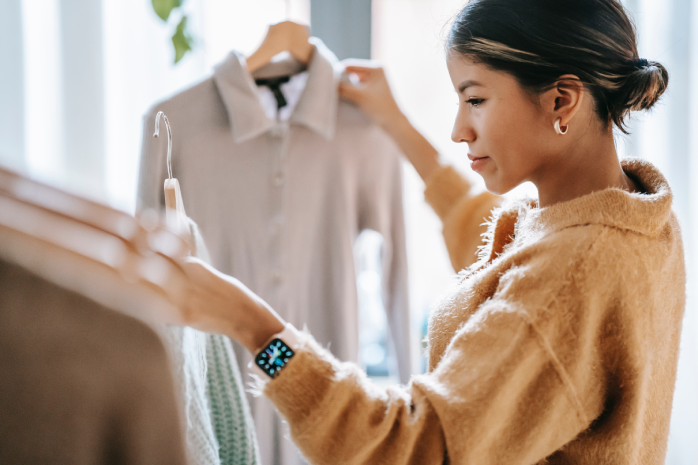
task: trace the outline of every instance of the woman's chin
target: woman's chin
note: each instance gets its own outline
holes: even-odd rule
[[[506,192],[503,191],[501,183],[496,179],[492,176],[482,175],[487,190],[491,193],[497,195],[501,195]]]
[[[496,176],[484,174],[486,175],[482,175],[487,190],[491,193],[497,195],[502,195],[507,193],[516,187],[516,185],[511,183],[503,182],[500,178],[499,180]]]

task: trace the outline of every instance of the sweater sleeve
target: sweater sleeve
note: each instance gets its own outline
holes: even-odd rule
[[[487,231],[486,222],[490,219],[492,210],[501,205],[501,198],[486,191],[478,194],[472,193],[470,184],[450,166],[445,166],[429,177],[426,183],[425,198],[443,222],[443,234],[453,268],[457,271],[464,269],[476,261],[478,248],[483,244],[482,235]]]
[[[266,385],[265,392],[289,423],[293,440],[313,464],[442,464],[446,458],[457,459],[457,463],[497,464],[506,463],[537,463],[561,448],[587,428],[603,404],[602,383],[593,374],[599,367],[594,357],[579,357],[582,362],[571,376],[555,353],[557,341],[543,336],[530,314],[536,312],[537,301],[529,301],[527,293],[518,299],[509,290],[526,288],[527,271],[536,276],[536,269],[516,270],[507,279],[507,283],[466,321],[454,326],[459,328],[449,340],[445,352],[432,373],[414,377],[409,386],[384,389],[374,386],[355,364],[339,362],[306,334],[297,347],[297,353],[280,376]],[[552,305],[551,311],[566,314],[566,308],[553,308],[564,304],[561,289],[539,287]],[[570,341],[566,333],[559,330],[560,335],[579,350],[587,350],[589,340],[582,337]]]

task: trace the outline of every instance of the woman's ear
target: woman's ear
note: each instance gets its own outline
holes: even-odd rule
[[[584,101],[585,94],[583,84],[576,75],[563,75],[559,79],[553,86],[541,96],[541,102],[545,110],[552,116],[553,122],[560,118],[560,126],[566,127],[580,109]]]

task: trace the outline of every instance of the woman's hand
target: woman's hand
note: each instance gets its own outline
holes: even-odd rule
[[[224,334],[242,344],[254,355],[271,337],[284,329],[285,323],[268,304],[239,281],[218,271],[196,258],[186,258],[182,266],[190,282],[190,295],[186,305],[185,321],[187,325],[206,332]]]
[[[367,60],[357,60],[353,59],[344,61],[346,72],[357,75],[360,82],[356,84],[348,82],[340,83],[339,90],[341,96],[353,102],[363,111],[394,140],[422,178],[426,182],[432,174],[440,168],[438,153],[434,147],[414,128],[398,106],[393,96],[383,70],[379,65]]]
[[[369,60],[348,59],[344,61],[346,73],[357,75],[360,83],[344,82],[340,83],[339,90],[341,96],[357,105],[363,111],[378,125],[387,130],[396,125],[401,123],[405,118],[394,98],[382,67]]]

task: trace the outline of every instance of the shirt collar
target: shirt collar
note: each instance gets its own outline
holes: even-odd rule
[[[259,99],[257,88],[252,77],[247,69],[245,57],[237,51],[232,51],[224,61],[215,67],[213,77],[228,114],[234,141],[238,143],[246,141],[265,133],[276,125],[276,121],[272,120],[267,117]],[[308,68],[308,80],[289,122],[293,124],[304,125],[327,139],[332,139],[335,131],[338,100],[338,91],[337,87],[341,70],[336,57],[324,44],[320,39],[313,37],[309,39],[314,48]]]

